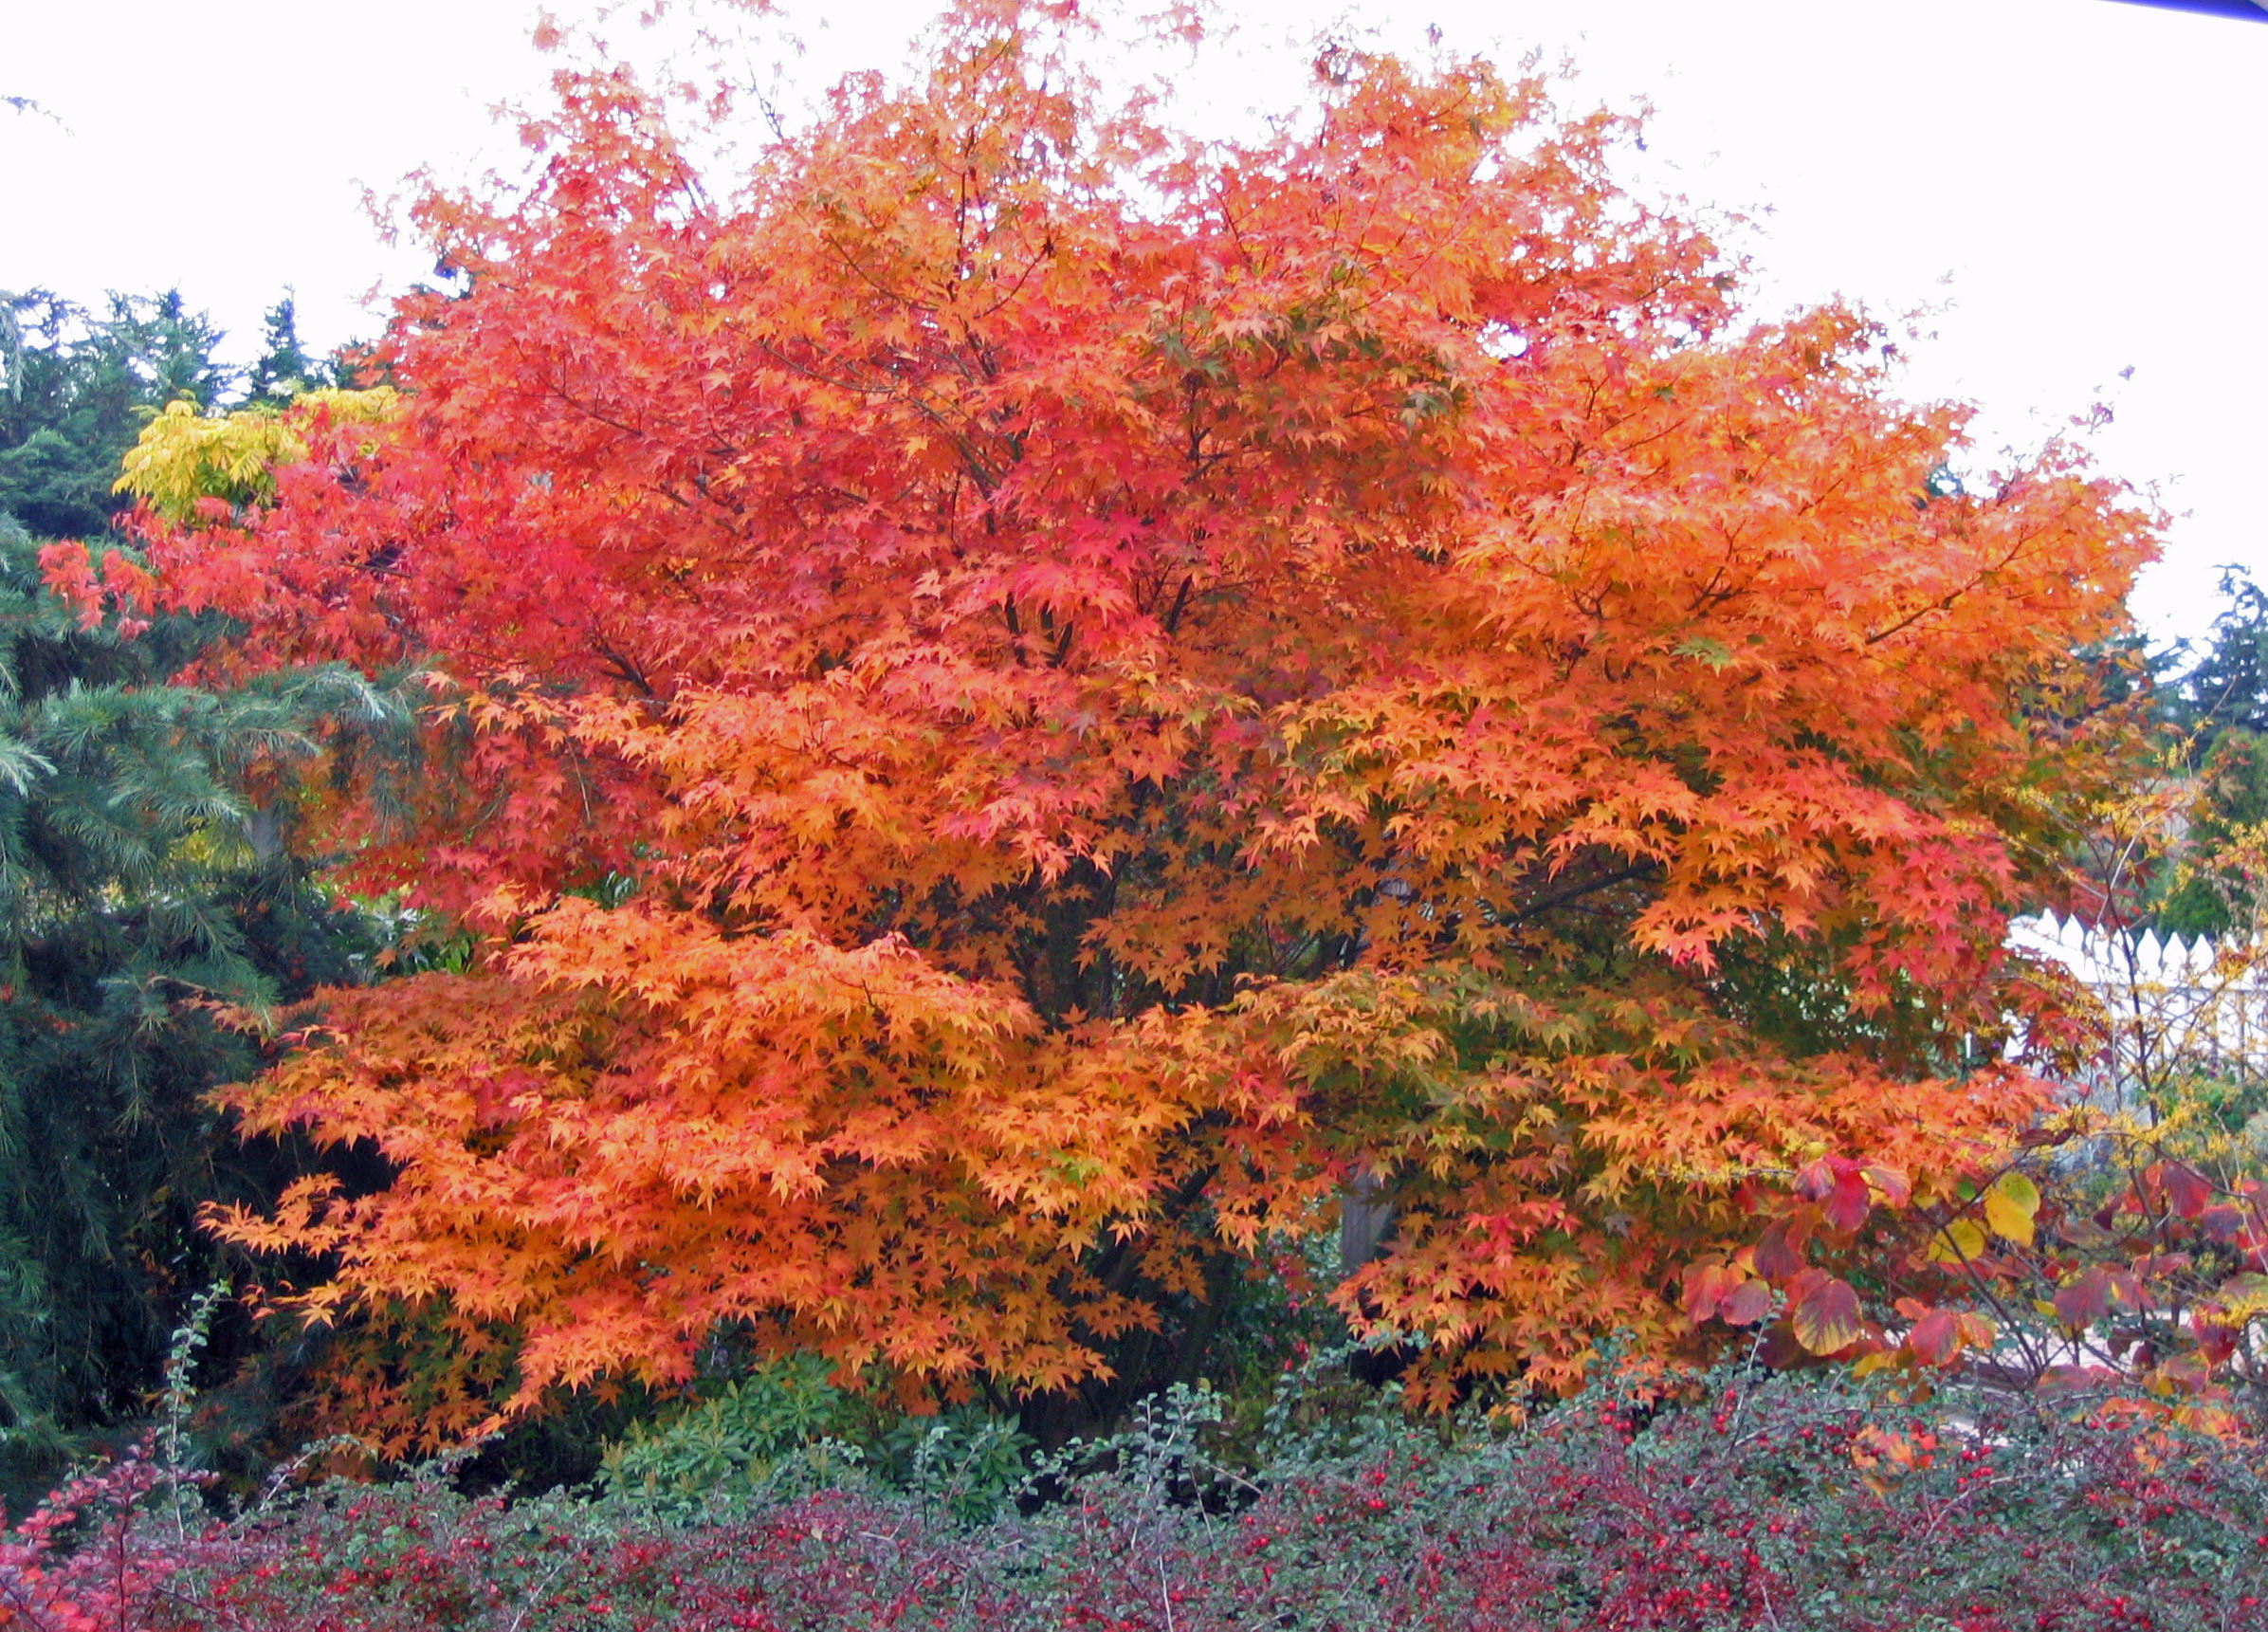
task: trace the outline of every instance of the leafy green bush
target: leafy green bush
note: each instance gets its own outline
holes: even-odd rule
[[[639,1424],[606,1453],[600,1482],[607,1494],[675,1521],[710,1515],[827,1489],[866,1488],[899,1491],[934,1500],[960,1522],[981,1523],[1025,1482],[1029,1439],[1011,1422],[968,1406],[929,1416],[886,1417],[832,1384],[827,1362],[804,1356],[763,1365],[702,1402],[655,1425]]]

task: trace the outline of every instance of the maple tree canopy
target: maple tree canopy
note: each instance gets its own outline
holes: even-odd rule
[[[360,889],[404,887],[485,928],[473,966],[338,992],[297,1053],[228,1099],[247,1129],[379,1146],[396,1176],[371,1195],[310,1180],[274,1214],[221,1217],[239,1241],[330,1254],[313,1312],[441,1323],[469,1360],[420,1403],[430,1433],[607,1377],[677,1383],[720,1326],[906,1384],[1054,1389],[1110,1372],[1118,1345],[1204,1296],[1208,1270],[1333,1227],[1343,1189],[1364,1175],[1393,1201],[1393,1245],[1336,1293],[1363,1327],[1425,1334],[1420,1394],[1490,1374],[1564,1384],[1610,1329],[1660,1350],[1695,1340],[1678,1277],[1698,1261],[1793,1274],[1805,1231],[1840,1238],[2010,1132],[2038,1090],[1997,1059],[2010,1004],[2005,915],[2053,885],[2067,814],[2100,775],[2074,649],[2114,633],[2151,524],[2059,447],[1979,492],[1943,478],[1964,414],[1894,398],[1874,326],[1837,305],[1755,322],[1708,237],[1619,192],[1607,170],[1625,120],[1559,114],[1540,81],[1326,50],[1307,109],[1254,143],[1196,144],[1079,76],[1081,37],[1011,5],[966,4],[941,24],[922,83],[855,77],[740,178],[698,177],[659,101],[622,71],[562,73],[529,186],[426,199],[419,219],[470,291],[406,302],[390,339],[390,418],[304,406],[271,491],[143,519],[166,596],[240,620],[228,663],[430,668],[428,771],[409,791],[342,749],[322,811]],[[1797,1329],[1822,1353],[1858,1333],[1839,1279]],[[1811,1197],[1809,1221],[1745,1257],[1773,1197]]]

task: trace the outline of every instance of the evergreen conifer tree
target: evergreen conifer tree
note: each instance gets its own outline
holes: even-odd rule
[[[2158,921],[2164,928],[2180,933],[2223,936],[2241,928],[2261,908],[2268,881],[2258,872],[2268,845],[2268,591],[2241,567],[2229,567],[2222,575],[2220,591],[2227,603],[2214,624],[2209,645],[2192,667],[2166,690],[2167,714],[2197,780],[2198,795],[2173,851]]]
[[[379,942],[375,919],[322,890],[290,843],[293,779],[346,733],[396,721],[392,697],[343,668],[276,673],[226,691],[182,683],[183,671],[218,628],[212,617],[89,620],[42,580],[40,535],[102,536],[119,505],[111,491],[120,458],[153,411],[173,400],[210,405],[232,377],[212,355],[220,334],[174,297],[113,301],[108,317],[94,320],[50,295],[7,299],[15,337],[0,398],[0,1483],[31,1485],[75,1437],[138,1415],[179,1307],[223,1266],[193,1220],[200,1201],[268,1191],[288,1153],[238,1145],[204,1103],[205,1091],[258,1069],[260,1042],[234,1018],[367,973]],[[278,307],[284,339],[296,350],[287,301]],[[94,546],[97,559],[128,548],[115,535]]]

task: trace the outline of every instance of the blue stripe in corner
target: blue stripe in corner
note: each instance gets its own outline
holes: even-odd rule
[[[2117,3],[2225,17],[2253,22],[2268,22],[2268,7],[2252,0],[2116,0]]]

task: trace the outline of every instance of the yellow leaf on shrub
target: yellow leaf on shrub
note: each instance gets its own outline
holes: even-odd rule
[[[2241,1272],[2223,1280],[2216,1290],[2216,1295],[2233,1318],[2247,1319],[2268,1311],[2268,1276],[2253,1272]]]
[[[2018,1172],[2003,1173],[1984,1197],[1984,1207],[1986,1222],[1994,1233],[2020,1245],[2031,1245],[2034,1239],[2034,1219],[2039,1204],[2039,1192],[2030,1180]]]
[[[1972,1220],[1961,1218],[1950,1222],[1930,1241],[1928,1256],[1932,1262],[1958,1262],[1977,1257],[1984,1252],[1986,1243],[1984,1230]]]

